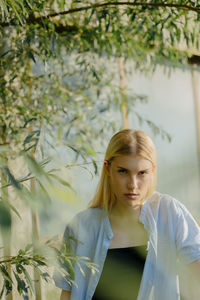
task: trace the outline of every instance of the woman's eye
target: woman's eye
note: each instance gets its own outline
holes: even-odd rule
[[[127,173],[127,170],[125,169],[121,169],[117,172],[122,173]]]
[[[141,171],[140,170],[139,175],[143,175],[147,173],[145,171]]]

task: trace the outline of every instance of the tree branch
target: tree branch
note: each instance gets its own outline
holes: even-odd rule
[[[68,164],[64,166],[64,168],[81,167],[87,165],[93,164],[93,162],[84,162],[86,163],[72,164]],[[17,183],[22,183],[30,180],[36,178],[33,176],[29,176],[21,179],[16,179]],[[14,185],[11,183],[9,183],[0,187],[0,190],[8,187],[12,187]],[[59,171],[59,169],[52,169],[48,171],[47,170],[47,174],[51,175],[52,172]],[[97,163],[102,163],[102,161],[94,161]]]
[[[113,1],[115,2],[106,2],[93,4],[89,6],[82,7],[76,8],[61,12],[50,14],[42,18],[48,18],[75,13],[81,11],[88,10],[96,8],[111,6],[129,6],[134,7],[138,6],[155,7],[165,7],[181,9],[198,12],[200,12],[200,7],[199,5],[195,7],[193,6],[181,4],[165,3],[160,2],[158,3],[138,2],[133,3],[128,1],[119,2]]]
[[[136,7],[141,6],[152,7],[161,8],[159,7],[168,8],[173,8],[191,11],[198,13],[200,12],[200,5],[195,6],[180,4],[166,3],[160,2],[156,3],[142,2],[135,2],[123,1],[121,2],[115,1],[111,2],[105,2],[93,4],[86,6],[75,8],[60,12],[53,13],[45,16],[39,16],[30,15],[26,20],[25,24],[37,23],[41,24],[43,21],[59,16],[72,14],[83,11],[105,7],[114,6],[125,6]],[[9,22],[6,22],[0,23],[0,27],[4,27],[12,25],[16,25],[15,21],[14,19]]]
[[[17,255],[19,256],[11,256],[8,258],[0,261],[0,265],[3,264],[8,263],[12,263],[10,262],[14,263],[19,261],[23,263],[23,260],[26,259],[30,260],[31,261],[35,261],[35,257],[33,256],[21,256]],[[41,259],[45,260],[45,257],[38,257]]]

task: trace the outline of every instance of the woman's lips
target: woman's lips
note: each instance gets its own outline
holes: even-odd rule
[[[126,193],[125,196],[132,199],[133,198],[137,197],[139,194],[133,193]]]

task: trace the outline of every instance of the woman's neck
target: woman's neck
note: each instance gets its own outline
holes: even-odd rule
[[[139,207],[139,204],[136,208],[136,206],[131,209],[126,210],[124,209],[122,210],[115,206],[112,210],[109,216],[110,223],[113,233],[113,238],[109,247],[112,248],[122,247],[126,247],[146,244],[148,239],[148,235],[144,227],[144,226],[139,220],[141,209],[141,204]]]
[[[141,211],[142,204],[138,204],[136,205],[131,207],[127,207],[120,205],[115,205],[112,209],[110,213],[110,216],[115,219],[116,219],[120,218],[121,220],[124,219],[128,219],[132,221],[138,222],[139,220],[140,215]]]

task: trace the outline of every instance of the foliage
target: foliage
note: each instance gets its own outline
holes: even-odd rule
[[[64,249],[60,250],[56,248],[61,244],[57,238],[53,238],[42,244],[38,244],[40,241],[34,241],[34,244],[27,245],[25,249],[20,249],[17,255],[13,256],[6,256],[4,255],[0,261],[0,280],[2,284],[0,295],[0,300],[5,295],[6,295],[13,291],[15,285],[18,292],[24,299],[29,299],[30,295],[35,293],[34,283],[34,279],[29,275],[31,270],[30,267],[36,269],[42,279],[48,282],[52,282],[52,278],[49,274],[49,268],[53,268],[62,276],[67,276],[70,284],[75,284],[73,277],[73,264],[76,263],[83,274],[82,264],[86,265],[93,273],[97,271],[96,266],[85,257],[81,257],[73,254],[69,248],[64,246]],[[64,186],[68,189],[68,195],[66,192],[64,197],[69,198],[70,192],[75,198],[75,192],[67,181],[55,173],[60,169],[55,168],[53,169],[45,170],[48,164],[49,160],[42,161],[39,163],[31,156],[24,152],[23,156],[29,168],[29,172],[20,178],[15,178],[11,170],[5,165],[4,170],[7,175],[8,179],[6,186],[2,186],[2,190],[12,187],[17,196],[21,198],[24,203],[30,207],[33,211],[37,211],[48,206],[51,202],[51,191],[56,188],[58,183]],[[7,234],[12,224],[11,212],[13,211],[21,220],[21,217],[16,208],[3,198],[0,201],[0,226],[2,234]],[[31,180],[33,177],[37,183],[37,189],[33,190],[27,187],[24,183]],[[68,267],[68,271],[62,267],[63,261]],[[66,167],[70,167],[68,164]]]
[[[63,1],[34,2],[34,8],[23,14],[24,18],[24,27],[28,25],[32,28],[42,28],[45,34],[49,33],[51,38],[65,42],[65,47],[69,50],[77,49],[81,53],[88,51],[93,51],[101,55],[106,53],[111,56],[116,55],[124,55],[135,59],[141,62],[145,59],[145,64],[150,57],[152,59],[161,57],[184,61],[185,56],[179,50],[179,46],[184,49],[185,47],[199,49],[199,38],[198,34],[199,30],[200,9],[197,1],[182,1],[178,0],[161,2],[156,0],[139,2],[135,1],[131,2],[113,1],[84,1],[83,5],[81,1],[69,1],[65,4]],[[13,17],[14,9],[11,14],[7,14],[6,22],[2,22],[2,26],[19,24],[19,18]],[[3,8],[1,13],[5,15]],[[19,7],[22,2],[18,1]]]
[[[9,143],[12,151],[35,148],[39,139],[41,126],[51,133],[53,128],[57,127],[58,136],[67,140],[66,145],[71,145],[74,149],[78,148],[76,153],[88,153],[84,146],[89,143],[89,148],[92,149],[91,141],[97,136],[104,136],[110,127],[117,128],[115,122],[109,122],[111,109],[118,109],[120,105],[119,88],[116,83],[119,79],[117,75],[117,62],[116,58],[122,55],[127,59],[134,59],[136,66],[142,70],[155,68],[158,62],[167,63],[172,65],[183,64],[187,65],[187,60],[195,51],[199,51],[199,7],[195,1],[167,1],[163,4],[157,1],[150,1],[141,3],[131,2],[109,1],[105,2],[87,1],[83,4],[79,1],[70,1],[66,3],[62,1],[21,1],[2,1],[1,10],[2,15],[1,64],[2,73],[0,79],[2,103],[0,113],[2,135],[7,137],[6,144]],[[134,103],[142,97],[134,97],[128,92],[129,108],[134,111]],[[92,126],[93,130],[87,130]]]
[[[3,284],[2,289],[0,294],[0,298],[2,298],[4,294],[8,294],[12,291],[13,287],[13,280],[10,275],[7,267],[9,263],[11,265],[12,273],[14,276],[17,286],[18,293],[23,296],[23,299],[29,299],[29,292],[34,293],[33,281],[30,277],[28,267],[31,266],[40,270],[40,267],[48,266],[47,265],[46,259],[41,255],[33,253],[32,249],[32,245],[27,245],[24,251],[21,248],[16,256],[12,256],[7,259],[4,256],[0,263],[0,268],[3,281],[2,282]],[[41,271],[41,275],[46,281],[48,278],[48,274]]]
[[[82,257],[76,255],[72,255],[66,247],[64,252],[59,250],[54,246],[59,243],[58,237],[54,237],[43,244],[39,245],[28,244],[23,251],[21,248],[16,256],[12,256],[8,258],[3,257],[0,261],[0,271],[2,278],[2,288],[0,294],[0,300],[5,295],[9,294],[13,289],[16,285],[18,293],[24,298],[28,300],[30,295],[34,295],[34,289],[33,280],[30,274],[30,267],[32,267],[38,271],[39,271],[40,277],[47,282],[52,281],[52,277],[49,275],[48,268],[54,267],[54,271],[62,276],[66,276],[67,280],[69,284],[74,284],[73,268],[73,264],[76,263],[80,269],[81,272],[83,272],[82,265],[84,264],[93,271],[91,272],[96,272],[97,268],[95,264],[89,261],[88,258]],[[13,276],[12,279],[8,271],[8,264],[10,264]],[[61,268],[59,264],[63,264],[63,261],[68,267],[68,272],[65,268]]]
[[[78,149],[77,153],[89,153],[82,145],[89,144],[92,149],[91,141],[101,132],[102,137],[111,126],[118,127],[114,124],[106,121],[110,120],[109,110],[118,108],[120,104],[119,87],[115,85],[118,80],[116,58],[122,55],[126,58],[134,59],[137,67],[143,70],[155,67],[158,62],[167,62],[173,65],[182,64],[187,65],[188,56],[199,49],[199,7],[195,1],[178,1],[161,3],[157,1],[150,1],[142,3],[116,2],[109,1],[105,2],[88,1],[83,4],[79,1],[64,2],[42,1],[29,2],[20,0],[15,2],[15,7],[12,1],[5,2],[1,7],[3,20],[1,24],[2,30],[2,45],[1,66],[4,71],[0,79],[1,83],[1,94],[3,102],[0,117],[2,134],[7,136],[7,141],[12,149],[29,149],[36,146],[39,139],[41,126],[51,131],[57,124],[57,131],[61,137],[65,136],[66,143],[76,148],[74,140]],[[133,97],[128,93],[129,108],[134,111],[134,103],[140,97]],[[87,130],[91,125],[93,130]],[[33,130],[28,129],[33,125]],[[62,130],[64,125],[67,130]]]
[[[75,161],[80,157],[85,162],[89,159],[93,164],[95,173],[97,172],[96,151],[104,145],[104,137],[119,128],[119,122],[112,118],[111,111],[118,111],[121,105],[118,69],[118,58],[124,56],[127,66],[130,60],[134,60],[136,68],[142,71],[154,71],[158,63],[174,66],[188,66],[188,59],[193,55],[199,55],[200,8],[197,1],[192,0],[144,1],[98,1],[90,0],[82,2],[78,0],[64,1],[0,0],[0,94],[1,98],[0,111],[0,163],[2,192],[0,204],[0,224],[4,231],[12,227],[11,210],[20,217],[15,207],[10,204],[9,199],[10,185],[14,188],[16,194],[35,211],[50,202],[49,186],[54,186],[56,181],[70,189],[70,184],[58,176],[55,169],[48,169],[49,159],[44,151],[41,133],[48,137],[45,142],[51,147],[56,147],[61,144],[75,152]],[[31,280],[27,275],[26,267],[31,265],[37,268],[48,265],[44,256],[37,256],[29,246],[24,250],[19,250],[18,255],[3,259],[0,263],[0,272],[4,278],[3,294],[12,290],[12,280],[7,269],[8,263],[12,266],[19,293],[26,299],[31,286]],[[145,120],[135,112],[136,101],[147,101],[146,96],[127,92],[127,104],[129,111],[133,111],[140,122],[146,121],[155,133],[159,133],[164,137],[170,139],[167,133],[149,120]],[[28,170],[17,179],[8,163],[18,157],[23,157]],[[32,190],[24,184],[35,177],[38,189]],[[40,146],[42,157],[37,154]],[[45,273],[41,273],[44,279],[48,278]],[[38,159],[32,158],[35,152]]]

